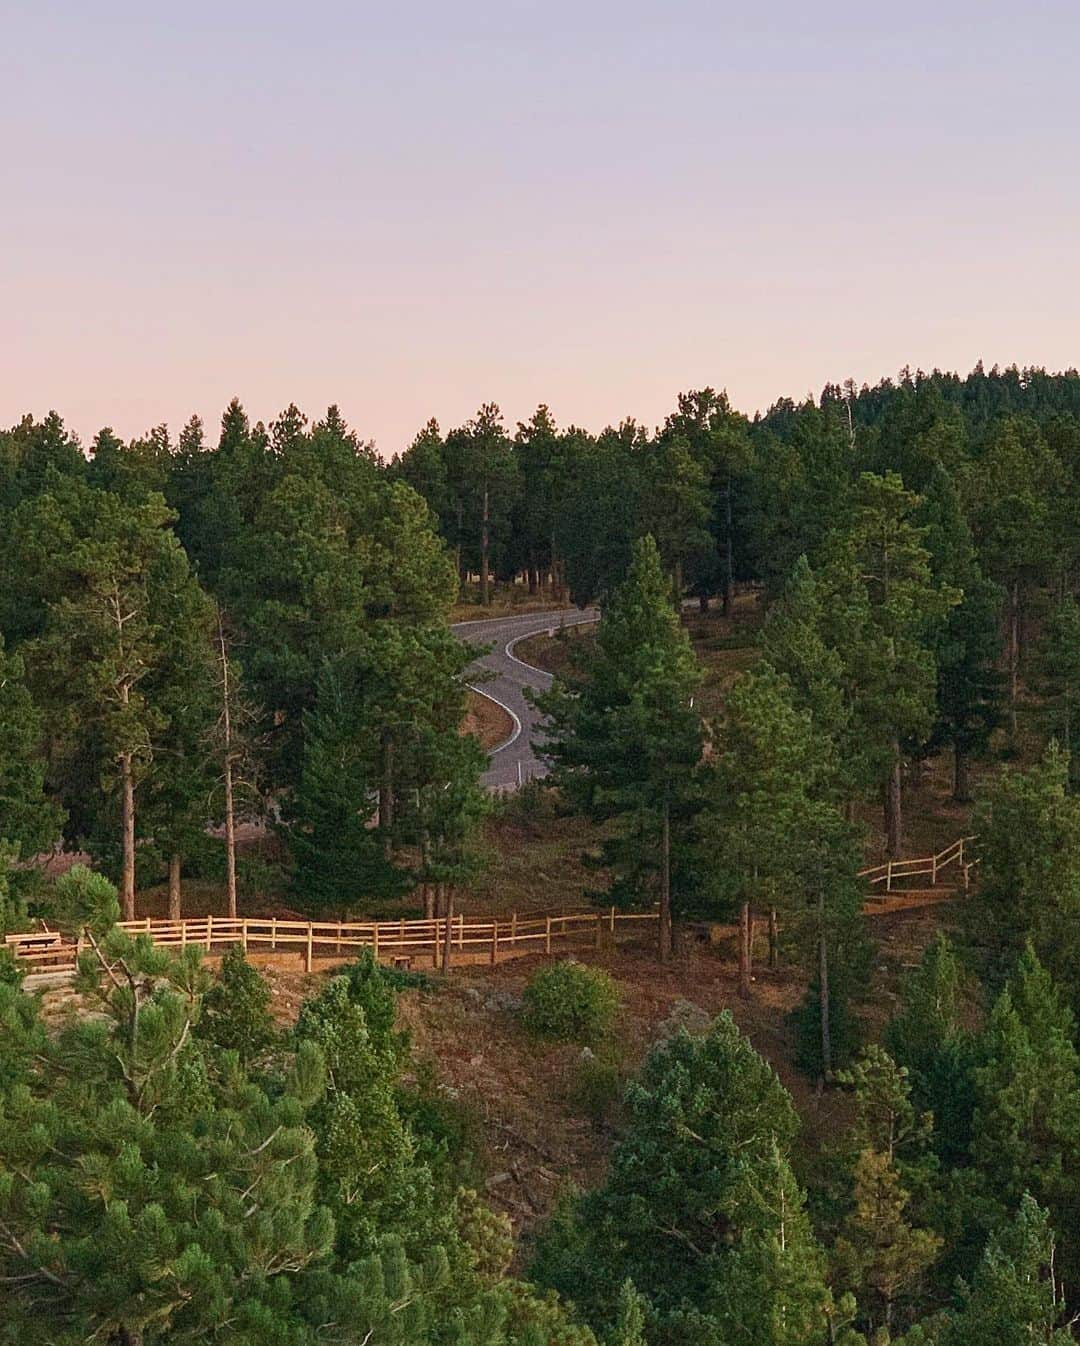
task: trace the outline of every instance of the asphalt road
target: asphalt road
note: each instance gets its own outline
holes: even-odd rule
[[[489,768],[482,778],[483,785],[492,790],[515,790],[530,779],[546,774],[546,766],[533,752],[532,741],[539,736],[541,717],[525,698],[524,689],[546,690],[552,683],[551,675],[524,662],[512,653],[515,643],[531,635],[598,620],[599,610],[564,609],[458,623],[451,628],[461,640],[492,646],[491,651],[477,660],[475,667],[489,671],[494,677],[474,685],[474,690],[494,701],[508,711],[514,722],[514,731],[508,739],[489,754]]]

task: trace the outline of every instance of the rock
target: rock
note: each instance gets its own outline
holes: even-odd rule
[[[659,1036],[666,1038],[683,1029],[693,1034],[705,1033],[712,1022],[712,1016],[701,1007],[683,998],[678,998],[672,1005],[668,1016],[659,1027]]]
[[[484,1007],[490,1011],[501,1012],[516,1012],[520,1006],[520,997],[509,991],[503,990],[490,991],[484,1001]]]
[[[595,1056],[592,1050],[586,1046],[581,1051],[579,1060],[584,1063],[593,1061]]]

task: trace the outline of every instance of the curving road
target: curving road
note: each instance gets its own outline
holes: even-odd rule
[[[600,613],[597,609],[559,609],[501,618],[483,619],[455,624],[451,629],[461,640],[492,646],[491,651],[476,660],[474,668],[488,670],[493,676],[473,688],[501,706],[513,717],[514,731],[507,740],[489,754],[489,766],[481,782],[491,790],[515,790],[528,780],[546,774],[546,766],[534,753],[531,742],[538,732],[541,718],[525,698],[524,689],[546,690],[553,682],[550,674],[524,662],[514,655],[513,648],[518,641],[543,632],[553,632],[560,627],[598,621]]]

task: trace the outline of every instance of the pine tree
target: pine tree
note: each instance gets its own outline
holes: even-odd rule
[[[1074,1339],[1070,1326],[1065,1324],[1064,1303],[1055,1268],[1055,1241],[1048,1215],[1031,1196],[1024,1196],[1014,1220],[992,1235],[970,1287],[963,1287],[961,1309],[947,1317],[937,1342],[942,1346],[970,1346],[984,1342],[1002,1346],[1028,1346],[1035,1341],[1047,1346],[1070,1346]]]
[[[963,1021],[964,978],[952,944],[940,931],[902,987],[902,1008],[885,1028],[884,1043],[898,1064],[906,1070],[911,1084],[912,1103],[918,1112],[930,1112],[934,1120],[934,1142],[943,1163],[954,1164],[966,1155],[970,1142],[974,1095],[974,1047]]]
[[[970,464],[965,481],[965,493],[972,525],[987,573],[1006,589],[1007,600],[1007,657],[1010,721],[1015,737],[1019,699],[1022,631],[1031,592],[1036,584],[1051,580],[1056,574],[1059,552],[1052,525],[1055,499],[1065,486],[1061,466],[1046,443],[1036,423],[1020,417],[1008,417],[996,424],[980,456]]]
[[[620,1286],[629,1278],[648,1303],[659,1340],[727,1341],[735,1328],[748,1343],[811,1343],[822,1339],[826,1304],[819,1253],[784,1155],[798,1125],[789,1096],[725,1012],[702,1038],[681,1031],[650,1053],[639,1081],[627,1090],[627,1127],[613,1154],[606,1183],[563,1210],[541,1237],[533,1274],[575,1300],[589,1322],[601,1328],[619,1320]]]
[[[1053,743],[1041,761],[1026,771],[1006,771],[975,815],[980,861],[978,894],[965,910],[969,940],[982,954],[993,982],[999,984],[1029,939],[1077,1013],[1080,1009],[1080,798],[1067,794],[1068,762]]]
[[[891,1328],[898,1301],[913,1291],[940,1251],[942,1240],[929,1230],[913,1227],[906,1218],[909,1195],[902,1184],[895,1164],[887,1153],[868,1148],[860,1153],[854,1171],[854,1207],[847,1217],[832,1251],[839,1285],[854,1292],[868,1326]]]
[[[648,536],[635,544],[631,569],[605,609],[581,687],[560,684],[537,701],[551,723],[542,747],[553,763],[553,781],[594,818],[627,818],[632,826],[605,848],[605,856],[635,896],[651,889],[660,899],[659,958],[669,960],[672,952],[672,839],[696,808],[696,773],[702,749],[700,720],[692,701],[701,676],[695,657],[672,604],[670,589],[655,542]]]
[[[25,682],[23,661],[18,653],[6,653],[0,636],[0,839],[11,846],[15,853],[27,859],[50,848],[58,835],[62,818],[59,807],[45,795],[45,759],[43,751],[43,719],[32,700]]]
[[[335,913],[343,920],[371,903],[404,893],[408,885],[407,875],[389,860],[375,821],[378,795],[378,763],[373,761],[371,740],[357,724],[357,708],[349,693],[350,678],[342,666],[327,665],[319,676],[316,708],[305,716],[303,767],[287,838],[294,858],[294,887],[308,910]]]
[[[166,622],[194,585],[185,555],[168,527],[172,519],[161,496],[147,495],[136,503],[66,478],[50,493],[23,503],[13,521],[14,540],[27,572],[27,588],[48,605],[41,634],[24,646],[30,683],[54,737],[62,740],[77,777],[66,784],[65,797],[85,796],[87,758],[120,798],[119,842],[122,904],[127,918],[134,917],[136,844],[136,793],[152,766],[154,737],[165,727],[166,717],[150,688],[165,662]]]
[[[930,477],[919,513],[926,530],[926,545],[935,579],[962,595],[937,629],[934,649],[937,671],[937,719],[928,744],[930,752],[944,745],[952,747],[954,758],[953,795],[958,802],[970,802],[969,768],[971,759],[986,755],[992,731],[1002,723],[1002,679],[999,673],[1001,589],[985,577],[977,558],[972,537],[956,490],[947,472],[939,466]]]
[[[931,733],[935,705],[936,665],[933,651],[941,621],[960,597],[959,592],[935,581],[924,542],[925,532],[914,520],[919,498],[906,491],[894,472],[880,478],[864,472],[860,479],[851,529],[831,536],[822,573],[825,636],[844,660],[843,688],[851,713],[851,727],[866,746],[866,786],[880,783],[884,793],[886,850],[889,857],[899,856],[902,842],[902,750],[905,742],[923,742]]]
[[[223,958],[217,980],[203,997],[201,1014],[196,1026],[196,1035],[224,1050],[236,1051],[242,1063],[247,1065],[256,1059],[270,1046],[275,1036],[274,1022],[270,1011],[271,991],[264,977],[247,959],[240,944],[229,946]]]
[[[983,1218],[1013,1210],[1027,1191],[1050,1210],[1051,1220],[1068,1235],[1075,1226],[1075,1215],[1080,1197],[1080,1056],[1075,1045],[1076,1022],[1049,975],[1029,945],[1021,957],[1015,973],[995,1003],[980,1042],[981,1064],[975,1069],[975,1108],[971,1154],[992,1207]],[[1063,1271],[1070,1285],[1080,1277],[1079,1248],[1063,1248]]]
[[[1068,593],[1058,602],[1046,623],[1036,653],[1036,683],[1046,728],[1068,755],[1068,788],[1072,794],[1080,793],[1080,603]]]

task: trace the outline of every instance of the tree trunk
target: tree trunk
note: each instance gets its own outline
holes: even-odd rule
[[[729,473],[724,497],[725,501],[725,566],[723,600],[723,617],[732,616],[734,599],[733,558],[733,522],[731,478]]]
[[[229,917],[235,919],[237,915],[237,880],[235,818],[232,765],[231,757],[226,756],[224,774],[225,830],[226,858],[226,887],[227,909]]]
[[[954,745],[954,772],[953,795],[954,801],[965,804],[971,802],[969,762],[967,753],[958,745]]]
[[[435,915],[435,893],[433,885],[427,883],[422,885],[422,894],[424,917],[427,921],[433,919]]]
[[[902,760],[898,741],[894,740],[892,745],[893,761],[886,787],[885,808],[886,854],[891,859],[900,858],[902,842]]]
[[[383,732],[382,749],[382,771],[379,789],[379,821],[383,836],[384,852],[388,858],[392,853],[393,847],[394,808],[394,742],[391,734],[388,730]]]
[[[770,909],[768,930],[769,946],[769,968],[776,971],[779,964],[779,948],[778,943],[779,931],[776,907]]]
[[[1020,643],[1020,606],[1019,581],[1014,579],[1009,590],[1008,629],[1008,656],[1010,699],[1010,725],[1011,733],[1014,739],[1017,733],[1017,713]]]
[[[832,1059],[828,960],[825,920],[825,901],[824,892],[820,892],[818,901],[819,911],[819,1001],[822,1069],[824,1078],[828,1080],[832,1073]]]
[[[751,956],[752,924],[750,916],[750,907],[748,901],[741,904],[740,915],[739,962],[739,993],[742,998],[749,999],[751,992]]]
[[[481,539],[480,601],[482,606],[488,606],[489,600],[489,493],[485,486],[483,497],[483,507]]]
[[[120,757],[122,784],[122,869],[120,895],[124,920],[135,920],[135,810],[132,754],[123,752]]]
[[[681,559],[675,562],[673,570],[673,584],[675,595],[676,606],[681,609],[681,605],[684,582],[683,564]]]
[[[452,929],[453,911],[453,889],[452,885],[446,885],[444,890],[445,894],[444,905],[444,927],[442,957],[442,969],[444,973],[448,973],[451,966]]]
[[[174,851],[169,857],[168,876],[168,916],[171,921],[179,921],[181,917],[181,855]]]
[[[660,906],[658,929],[659,945],[658,949],[659,961],[663,964],[670,963],[672,956],[672,929],[670,863],[670,804],[665,801],[662,818],[662,840]]]
[[[710,600],[708,595],[703,594],[699,596],[699,612],[703,615],[709,614],[710,606]]]
[[[227,910],[229,917],[235,919],[237,915],[237,898],[235,816],[233,782],[231,671],[220,608],[217,615],[220,657],[222,668],[222,724],[224,739],[224,761],[223,765],[226,860],[226,886]]]

